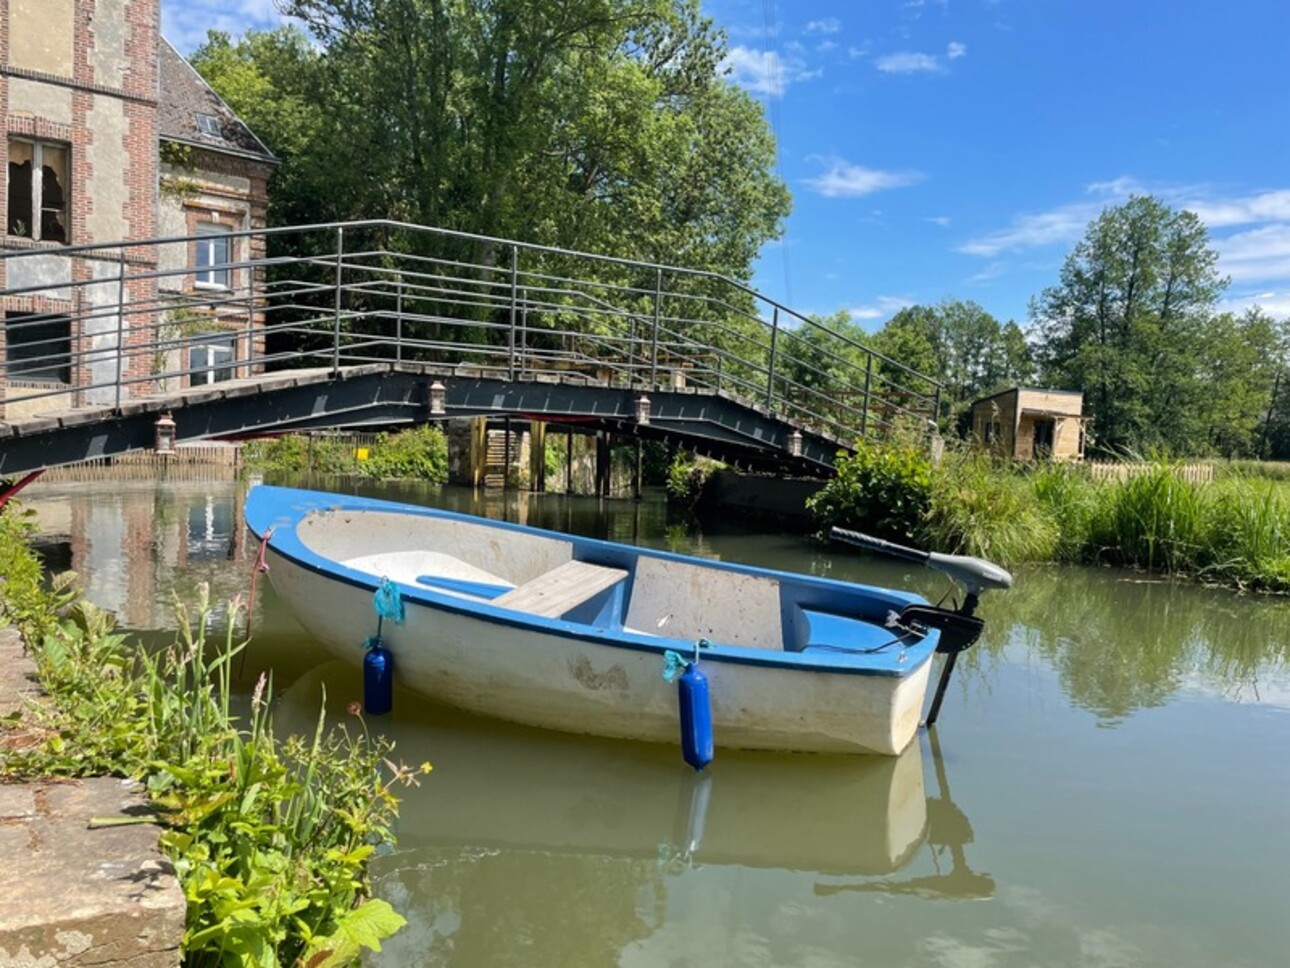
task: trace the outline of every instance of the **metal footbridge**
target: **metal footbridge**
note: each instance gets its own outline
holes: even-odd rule
[[[664,440],[737,465],[821,477],[857,439],[885,434],[901,422],[924,428],[939,410],[941,388],[935,381],[732,280],[709,272],[587,254],[388,221],[369,221],[247,231],[205,229],[202,234],[98,245],[14,249],[0,252],[5,320],[0,380],[0,478],[13,479],[40,469],[154,447],[158,419],[173,420],[176,440],[224,439],[332,428],[388,428],[467,416],[561,424],[577,430]]]

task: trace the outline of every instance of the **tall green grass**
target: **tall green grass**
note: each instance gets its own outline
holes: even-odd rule
[[[936,550],[980,555],[1007,565],[1030,561],[1059,561],[1114,565],[1167,574],[1194,577],[1235,587],[1290,592],[1290,483],[1228,470],[1210,483],[1186,482],[1167,459],[1156,459],[1142,472],[1122,480],[1097,481],[1078,465],[1027,465],[999,463],[976,451],[952,449],[939,466],[926,465],[931,500],[911,536],[920,545]],[[869,479],[850,471],[845,457],[838,474],[811,506],[821,526],[839,525],[864,530],[884,520],[872,510],[891,498],[892,481],[886,480],[882,492],[864,493]],[[923,484],[923,474],[910,471],[906,476]]]

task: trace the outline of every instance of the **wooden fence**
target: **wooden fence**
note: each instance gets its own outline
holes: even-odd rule
[[[1163,465],[1153,463],[1141,462],[1093,461],[1084,461],[1082,465],[1095,480],[1108,481],[1112,480],[1121,481],[1154,471]],[[1213,463],[1196,463],[1166,465],[1172,474],[1184,481],[1195,484],[1206,484],[1214,481],[1215,469]]]

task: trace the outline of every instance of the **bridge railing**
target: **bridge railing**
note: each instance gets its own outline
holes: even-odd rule
[[[733,395],[847,444],[857,437],[884,433],[901,420],[924,424],[938,413],[941,388],[935,381],[733,280],[711,273],[383,221],[222,233],[96,245],[12,249],[0,252],[4,329],[0,357],[1,420],[85,406],[119,406],[130,398],[293,367],[338,367],[365,362],[476,364],[521,380],[549,370],[573,373],[645,393],[662,389],[703,389]]]

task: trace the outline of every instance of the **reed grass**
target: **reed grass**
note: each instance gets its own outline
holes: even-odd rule
[[[1290,484],[1264,473],[1249,473],[1230,467],[1208,484],[1186,480],[1168,459],[1152,459],[1145,471],[1120,479],[1096,479],[1078,465],[1026,465],[1001,463],[968,449],[952,449],[937,468],[929,465],[932,500],[913,537],[929,549],[979,555],[1009,566],[1024,562],[1061,561],[1121,566],[1170,575],[1189,576],[1234,587],[1290,592]],[[889,496],[863,493],[867,480],[847,470],[845,458],[838,475],[812,505],[818,524],[867,529],[867,509]]]

